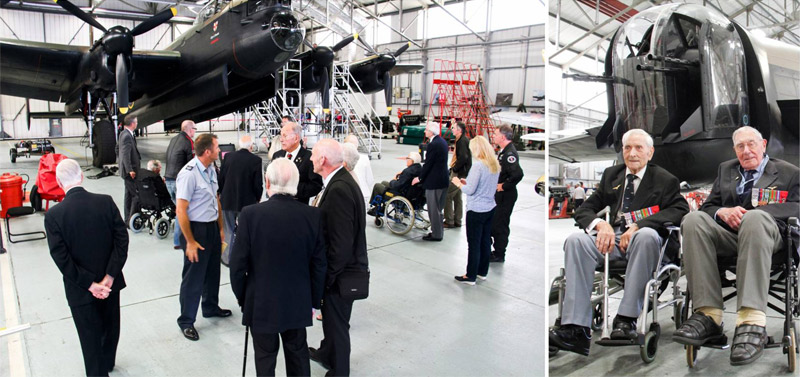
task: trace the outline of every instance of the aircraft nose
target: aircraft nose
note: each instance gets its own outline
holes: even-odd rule
[[[304,38],[305,30],[298,22],[296,17],[289,11],[281,11],[272,15],[268,23],[270,34],[277,47],[282,50],[294,52],[300,45]]]

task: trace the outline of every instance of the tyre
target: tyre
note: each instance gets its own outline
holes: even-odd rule
[[[652,363],[655,359],[657,351],[659,336],[656,331],[650,331],[645,335],[644,344],[640,348],[640,355],[643,361],[648,364]]]
[[[787,352],[788,358],[788,368],[790,373],[794,372],[796,369],[798,346],[796,337],[796,333],[794,328],[790,328],[790,333],[788,337],[788,348]]]
[[[109,120],[102,120],[95,123],[93,130],[93,140],[94,146],[92,149],[92,154],[93,158],[92,162],[93,166],[100,168],[104,165],[114,163],[116,159],[115,148],[116,145],[114,125]]]
[[[598,331],[602,330],[604,322],[604,317],[602,307],[602,303],[597,303],[594,307],[592,312],[593,316],[592,315],[591,329],[594,331]]]
[[[38,186],[34,185],[31,190],[29,199],[30,199],[31,206],[33,207],[36,212],[40,212],[42,209],[42,199],[38,192]]]
[[[383,227],[384,223],[384,220],[380,217],[376,217],[374,221],[375,225],[379,228]]]
[[[679,301],[677,302],[676,302],[673,308],[673,320],[675,324],[675,328],[678,329],[683,323],[683,305],[684,305],[683,301]]]
[[[155,226],[155,230],[156,236],[160,239],[164,239],[169,235],[170,231],[170,219],[163,217],[156,221]]]
[[[17,149],[15,148],[11,148],[10,151],[10,159],[12,163],[14,163],[16,162],[17,154]]]
[[[405,235],[414,227],[415,215],[413,207],[407,198],[397,196],[390,199],[385,205],[385,223],[392,233],[399,235]]]
[[[697,357],[697,351],[698,353],[697,347],[696,347],[692,345],[685,345],[686,354],[686,358],[687,364],[689,368],[694,368]]]
[[[146,221],[142,216],[141,213],[136,213],[132,215],[131,216],[129,222],[129,226],[131,230],[135,233],[138,233],[142,231],[145,225]]]

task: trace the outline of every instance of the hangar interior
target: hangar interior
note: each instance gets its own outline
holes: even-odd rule
[[[606,168],[622,163],[622,154],[608,148],[602,157],[591,158],[577,157],[573,158],[555,157],[553,153],[559,142],[584,140],[586,149],[598,151],[595,136],[614,111],[609,102],[606,83],[601,80],[581,80],[563,77],[568,75],[602,76],[611,62],[607,60],[613,37],[628,19],[659,5],[695,4],[720,13],[754,35],[786,43],[794,48],[800,44],[800,4],[796,1],[771,0],[759,1],[647,1],[631,0],[609,1],[579,0],[557,0],[549,2],[548,19],[547,115],[550,155],[548,169],[551,205],[548,223],[548,274],[551,282],[564,268],[564,244],[569,235],[580,231],[572,218],[572,201],[565,201],[566,186],[583,182],[589,196]],[[787,355],[778,350],[765,350],[762,359],[745,367],[732,367],[728,361],[729,352],[706,348],[700,349],[694,369],[688,369],[684,346],[672,341],[672,334],[675,330],[673,306],[667,306],[659,311],[661,334],[655,359],[652,363],[645,363],[640,356],[640,347],[606,347],[592,344],[589,357],[561,351],[549,359],[550,376],[583,375],[663,375],[667,376],[692,374],[715,375],[787,375]],[[767,327],[770,335],[780,339],[784,317],[769,309]],[[787,86],[795,99],[800,92],[797,74],[785,76],[776,68],[772,73]],[[726,333],[731,337],[736,314],[736,300],[726,302],[724,319]],[[548,311],[548,327],[553,325],[559,314],[557,300],[551,295]],[[621,293],[610,296],[611,319],[620,305]],[[710,181],[683,191],[686,197],[688,191],[707,193],[711,187]],[[671,287],[659,298],[663,302],[673,299]],[[636,48],[641,47],[633,36],[630,42]],[[594,332],[592,343],[601,337],[600,332]],[[735,158],[730,143],[725,151]],[[684,277],[678,285],[685,291],[686,285]],[[787,161],[798,163],[796,152],[794,158],[788,157]],[[797,49],[792,63],[797,67]],[[659,18],[651,13],[650,23]],[[690,200],[690,207],[695,210],[698,206]],[[715,174],[708,171],[711,181]],[[685,161],[687,167],[693,164]]]
[[[534,185],[546,169],[542,151],[520,151],[520,163],[525,174],[512,218],[508,260],[492,266],[489,279],[473,287],[455,283],[452,276],[462,273],[466,260],[466,229],[446,229],[444,243],[421,242],[425,232],[416,229],[400,237],[366,220],[372,282],[370,298],[356,303],[351,324],[353,374],[387,375],[540,375],[545,368],[544,351],[544,306],[544,265],[533,262],[544,254],[544,198],[534,194]],[[529,112],[544,113],[544,3],[519,0],[287,0],[305,28],[305,38],[311,45],[332,46],[355,32],[363,42],[352,42],[338,53],[337,62],[348,62],[395,51],[410,41],[410,48],[397,59],[399,64],[422,65],[419,71],[395,75],[392,93],[393,111],[389,114],[383,92],[349,97],[371,107],[372,114],[359,112],[359,116],[388,116],[397,124],[398,111],[425,116],[439,114],[437,90],[433,82],[437,60],[468,62],[480,68],[483,97],[493,111],[515,111],[522,104]],[[221,306],[235,311],[231,318],[219,320],[198,319],[199,343],[185,340],[176,326],[182,257],[168,239],[160,239],[146,232],[130,233],[130,247],[125,272],[128,287],[122,292],[122,331],[115,375],[238,375],[244,343],[241,316],[229,287],[227,269],[223,267],[220,294]],[[0,255],[0,327],[15,331],[0,337],[0,376],[83,375],[80,345],[63,292],[61,276],[50,258],[46,240],[11,244],[4,238],[6,253]],[[92,152],[86,145],[87,128],[80,116],[64,116],[64,103],[0,95],[1,171],[29,175],[26,191],[34,184],[40,156],[21,156],[13,163],[7,158],[11,146],[21,139],[48,138],[57,152],[79,161],[87,178],[102,171],[92,166]],[[215,1],[119,0],[74,0],[74,4],[107,27],[121,25],[131,29],[153,15],[176,5],[177,16],[135,38],[135,50],[163,50],[186,33]],[[16,0],[4,1],[0,13],[0,36],[4,42],[29,41],[88,47],[103,34],[51,2]],[[220,143],[235,143],[244,131],[239,124],[256,125],[255,106],[198,123],[198,131],[220,134]],[[371,164],[376,181],[390,179],[404,167],[404,157],[419,147],[386,140]],[[165,133],[163,121],[148,125],[138,142],[143,164],[150,159],[165,161],[166,148],[173,133]],[[114,176],[83,181],[89,191],[110,194],[121,209],[124,189],[121,181]],[[12,220],[12,232],[42,230],[44,212]],[[321,323],[316,321],[309,331],[308,346],[315,346],[322,337]],[[317,111],[322,107],[319,94],[304,94],[305,105]],[[254,374],[252,342],[248,356],[247,374]],[[283,357],[279,353],[277,374],[285,373]],[[312,362],[312,375],[322,375],[326,371]],[[267,161],[266,150],[259,149],[258,155]],[[310,48],[302,44],[297,53]]]

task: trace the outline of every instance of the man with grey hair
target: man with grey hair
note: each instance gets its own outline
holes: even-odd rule
[[[424,241],[441,241],[443,238],[443,216],[442,212],[449,183],[449,176],[447,164],[447,157],[449,149],[446,141],[440,136],[441,130],[440,124],[435,122],[430,122],[426,124],[425,136],[429,141],[426,148],[425,155],[425,161],[419,176],[412,181],[412,185],[421,182],[425,191],[428,214],[431,225],[431,232],[422,238]]]
[[[228,265],[230,258],[230,253],[233,248],[235,240],[236,220],[243,207],[260,202],[263,193],[262,166],[261,158],[252,153],[252,138],[248,135],[243,135],[239,141],[240,149],[232,153],[228,153],[223,160],[220,170],[219,181],[220,199],[224,221],[226,238],[224,241],[227,247],[223,246],[221,260],[224,265]]]
[[[375,184],[372,191],[370,200],[379,195],[383,195],[387,190],[392,190],[405,196],[407,191],[411,184],[414,178],[418,177],[422,168],[421,163],[421,157],[419,153],[412,151],[405,157],[406,168],[397,174],[393,180],[389,181],[385,181]],[[377,212],[374,208],[371,208],[368,214],[375,216]]]
[[[310,358],[330,370],[327,374],[337,376],[348,376],[350,372],[350,344],[349,325],[354,299],[341,296],[339,284],[342,273],[357,271],[368,272],[367,246],[365,232],[366,219],[363,198],[357,184],[350,174],[343,170],[343,154],[341,145],[333,139],[323,139],[315,145],[311,159],[316,173],[320,174],[324,183],[323,190],[315,199],[315,204],[322,212],[327,261],[328,262],[322,308],[324,337],[318,349],[309,348]]]
[[[657,267],[661,244],[668,234],[666,223],[678,224],[689,209],[687,201],[681,196],[678,179],[664,169],[648,163],[654,151],[649,135],[633,129],[625,134],[623,149],[624,164],[609,167],[604,171],[598,190],[575,211],[574,219],[583,231],[569,236],[564,245],[564,265],[567,284],[562,307],[561,327],[550,330],[549,338],[550,346],[584,355],[589,355],[591,336],[592,307],[591,296],[594,279],[595,268],[602,263],[605,254],[609,254],[609,260],[627,261],[624,296],[613,322],[612,340],[636,340],[636,322],[642,310],[645,287]],[[610,208],[608,220],[596,216],[606,207]]]
[[[491,235],[494,248],[489,262],[504,262],[510,234],[510,219],[518,195],[516,186],[520,183],[523,177],[523,172],[519,163],[519,155],[512,141],[513,137],[513,129],[508,124],[503,124],[495,129],[492,135],[493,141],[501,150],[498,156],[498,161],[501,167],[501,171],[498,179],[497,190],[495,195],[496,207],[492,225]]]
[[[360,157],[352,170],[357,178],[358,183],[365,200],[365,204],[368,204],[372,198],[369,196],[370,192],[370,187],[373,187],[374,181],[373,173],[371,167],[370,158],[367,154],[359,153]],[[346,137],[344,141],[358,148],[358,138],[352,134]]]
[[[64,159],[56,167],[56,181],[65,193],[64,201],[46,211],[44,223],[51,256],[62,274],[66,296],[79,337],[86,374],[90,376],[106,376],[114,367],[120,331],[120,290],[126,286],[122,271],[127,258],[128,246],[128,233],[116,205],[110,196],[88,192],[82,187],[83,173],[76,160]]]
[[[343,155],[343,165],[348,172],[352,175],[356,183],[360,185],[358,177],[354,169],[360,159],[360,156],[358,152],[356,147],[351,144],[347,143],[342,143]]]
[[[274,153],[272,157],[272,161],[278,158],[285,157],[294,162],[298,169],[300,175],[297,192],[294,198],[303,203],[308,204],[310,199],[319,193],[322,189],[322,178],[314,172],[314,168],[311,159],[311,152],[301,145],[303,128],[299,124],[292,122],[284,122],[281,129],[280,139],[282,150]]]
[[[148,170],[158,175],[160,175],[161,169],[162,169],[162,165],[160,161],[156,159],[152,159],[154,160],[149,160],[147,164],[147,170]]]
[[[716,180],[708,197],[699,210],[687,215],[681,227],[684,246],[684,266],[695,312],[673,335],[674,340],[682,344],[702,346],[705,342],[722,338],[724,334],[722,323],[723,305],[722,286],[717,261],[718,256],[736,257],[737,316],[730,357],[731,365],[741,365],[751,363],[760,357],[767,342],[766,313],[772,255],[784,246],[781,229],[785,229],[788,218],[800,216],[800,168],[789,163],[766,155],[767,142],[755,128],[744,126],[733,132],[733,147],[737,158],[720,164]]]
[[[140,165],[141,157],[139,152],[134,134],[138,124],[137,117],[126,117],[124,121],[124,128],[119,136],[119,154],[118,158],[120,175],[124,182],[124,217],[126,224],[131,215],[137,211],[138,203],[138,196],[135,181],[136,175],[141,167]]]
[[[193,139],[197,128],[194,122],[190,120],[184,120],[181,124],[181,131],[171,139],[167,149],[165,180],[166,185],[173,202],[177,203],[176,192],[176,180],[178,175],[181,170],[190,160],[194,158],[194,143]],[[174,249],[180,249],[180,244],[179,239],[181,232],[179,222],[175,221],[173,244]]]
[[[235,244],[230,263],[230,276],[231,286],[243,313],[242,324],[250,327],[255,351],[255,360],[257,375],[262,376],[275,375],[276,358],[279,350],[278,338],[282,339],[287,376],[310,376],[309,354],[305,328],[313,324],[308,308],[320,309],[327,265],[321,209],[299,203],[292,198],[296,194],[299,174],[295,164],[286,159],[277,159],[267,167],[265,184],[270,201],[244,207],[239,217]]]

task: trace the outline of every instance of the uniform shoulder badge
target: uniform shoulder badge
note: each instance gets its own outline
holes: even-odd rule
[[[512,155],[509,155],[507,158],[508,163],[512,163],[512,164],[516,162],[517,160],[516,156]]]
[[[184,168],[188,171],[189,171],[193,170],[194,166],[192,165],[187,164]]]

